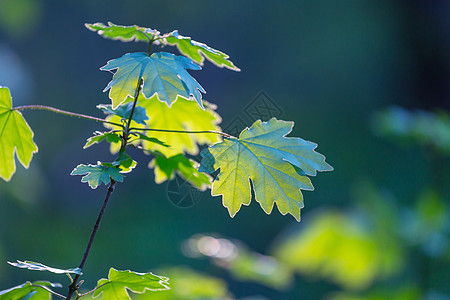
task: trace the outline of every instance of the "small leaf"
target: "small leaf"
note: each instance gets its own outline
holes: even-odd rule
[[[106,185],[110,184],[111,178],[118,182],[123,182],[124,177],[120,173],[120,169],[114,166],[106,166],[99,162],[98,161],[97,165],[88,165],[80,164],[72,171],[70,175],[81,175],[88,174],[83,177],[82,178],[81,182],[88,182],[89,186],[93,189],[97,188],[99,184],[103,183]]]
[[[128,173],[132,171],[136,166],[137,162],[130,157],[125,151],[126,150],[121,150],[116,160],[116,161],[111,165],[119,167],[121,169],[120,173]],[[102,164],[105,165],[105,163]]]
[[[213,196],[223,195],[223,205],[228,208],[229,212],[232,217],[239,211],[242,204],[249,205],[251,200],[251,191],[249,187],[253,186],[256,200],[267,214],[271,213],[275,201],[281,214],[291,213],[299,222],[300,218],[300,210],[303,206],[303,196],[300,190],[314,190],[310,180],[305,174],[315,176],[316,170],[321,171],[334,170],[331,166],[325,162],[325,157],[314,150],[318,145],[299,138],[285,137],[291,132],[294,122],[285,122],[273,118],[267,122],[256,121],[251,127],[243,130],[238,138],[229,138],[200,152],[203,157],[199,171],[211,173],[220,168],[220,172],[213,184],[211,192]]]
[[[32,283],[28,281],[24,283],[6,290],[0,291],[0,300],[50,300],[51,296],[50,292],[38,286],[44,286],[49,288],[54,287],[61,287],[61,285],[57,283],[53,283],[45,281],[37,281]]]
[[[77,268],[67,269],[60,269],[47,266],[41,263],[29,261],[23,261],[17,260],[17,263],[13,262],[9,262],[7,263],[11,265],[19,268],[23,268],[31,270],[46,271],[47,271],[58,274],[72,273],[82,275],[81,269]]]
[[[109,71],[117,69],[112,80],[103,91],[110,90],[109,96],[112,101],[112,108],[114,109],[124,102],[128,96],[134,97],[137,86],[141,79],[143,79],[142,92],[145,97],[149,98],[156,94],[159,100],[165,102],[170,106],[175,102],[178,96],[188,99],[192,98],[196,100],[199,106],[203,108],[201,92],[206,93],[203,88],[185,69],[198,70],[202,68],[191,61],[191,59],[181,56],[177,56],[170,53],[160,52],[149,56],[145,53],[128,53],[119,58],[111,60],[104,66],[99,69]]]
[[[132,110],[133,104],[132,102],[120,105],[115,109],[114,108],[113,110],[111,105],[99,105],[96,107],[104,111],[104,113],[109,114],[113,114],[119,116],[124,119],[128,120]],[[148,121],[148,117],[144,108],[137,106],[136,106],[134,111],[133,114],[133,121],[139,124],[145,125],[147,119]]]
[[[168,284],[168,278],[155,275],[151,273],[139,273],[128,270],[124,271],[121,271],[111,268],[109,272],[108,279],[100,279],[97,284],[94,294],[94,298],[100,296],[98,295],[103,294],[103,299],[131,299],[127,290],[132,291],[130,292],[141,294],[148,290],[157,291],[165,290],[169,289]]]
[[[33,140],[33,133],[29,126],[23,117],[21,113],[12,109],[12,100],[9,88],[0,86],[0,168],[0,178],[6,181],[9,181],[15,172],[16,168],[14,157],[14,152],[19,161],[25,168],[29,167],[33,154],[38,152],[38,148]]]
[[[169,158],[160,155],[156,155],[154,159],[150,162],[149,167],[154,168],[155,178],[155,183],[161,183],[167,180],[171,180],[175,178],[175,173],[178,173],[179,175],[198,189],[203,191],[210,187],[212,179],[208,174],[202,173],[198,171],[198,163],[192,160],[187,158],[181,154],[179,154]]]
[[[207,45],[193,40],[189,37],[186,37],[179,34],[177,30],[176,30],[168,34],[166,38],[167,43],[171,45],[176,45],[179,51],[184,55],[188,57],[202,66],[205,58],[214,64],[219,67],[225,67],[232,70],[236,71],[240,71],[229,59],[228,55],[218,50],[212,48]]]
[[[135,25],[129,26],[116,25],[111,22],[108,22],[108,26],[102,23],[96,23],[92,24],[86,23],[85,27],[94,32],[96,32],[101,36],[108,39],[117,40],[124,42],[134,41],[138,42],[139,41],[148,42],[154,37],[161,34],[156,30]]]
[[[92,137],[88,138],[86,143],[83,148],[85,149],[89,147],[106,139],[108,143],[118,143],[122,140],[121,139],[120,135],[114,132],[102,132],[96,131]]]

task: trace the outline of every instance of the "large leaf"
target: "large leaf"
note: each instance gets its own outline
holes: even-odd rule
[[[229,138],[200,152],[203,157],[199,171],[204,171],[211,173],[220,168],[220,173],[212,185],[212,196],[223,195],[223,203],[232,217],[238,212],[242,204],[249,205],[251,200],[251,180],[255,194],[255,199],[266,213],[270,214],[276,201],[279,210],[283,215],[289,213],[300,221],[300,210],[303,206],[303,196],[300,189],[309,190],[314,189],[307,175],[316,176],[316,170],[321,171],[334,170],[331,166],[325,162],[325,157],[314,151],[317,144],[298,138],[285,137],[291,131],[294,123],[282,121],[273,118],[267,122],[256,121],[251,127],[243,130],[238,138]]]
[[[108,26],[102,23],[96,23],[92,24],[86,23],[85,27],[94,32],[96,32],[102,37],[114,40],[119,40],[125,42],[134,41],[139,42],[137,41],[149,42],[154,36],[158,36],[161,34],[157,31],[149,28],[141,27],[136,25],[128,26],[117,25],[112,23],[113,22],[108,22]]]
[[[159,101],[154,97],[147,99],[140,95],[138,99],[138,106],[145,108],[148,119],[145,126],[132,121],[131,128],[142,128],[163,129],[183,131],[220,131],[221,129],[218,125],[221,121],[220,117],[215,111],[215,105],[204,102],[205,106],[205,110],[200,109],[195,102],[180,98],[169,108],[166,104]],[[166,143],[169,147],[143,139],[137,142],[146,150],[159,152],[167,157],[171,157],[180,153],[187,153],[192,155],[196,155],[200,152],[197,144],[205,144],[209,145],[221,141],[221,136],[213,133],[179,133],[167,132],[147,131],[146,135],[157,139]],[[120,117],[113,115],[109,115],[106,120],[113,122],[120,121]],[[113,153],[118,151],[120,147],[120,143],[116,143],[110,148]],[[118,129],[120,128],[109,124],[105,124],[107,128]]]
[[[212,180],[210,176],[204,173],[198,172],[198,163],[197,163],[191,159],[187,158],[182,154],[179,154],[169,158],[160,155],[156,155],[154,159],[150,162],[149,166],[154,169],[156,183],[161,183],[167,180],[172,180],[175,176],[177,172],[183,179],[191,184],[200,190],[204,190],[210,187]]]
[[[22,284],[6,290],[0,291],[0,300],[50,300],[51,296],[50,292],[39,286],[44,286],[48,288],[55,287],[61,287],[61,285],[56,283],[52,283],[45,281],[37,281],[32,283],[28,281]]]
[[[104,90],[105,91],[110,90],[109,96],[112,101],[112,105],[113,109],[125,101],[128,96],[134,97],[137,86],[142,77],[143,80],[142,93],[146,98],[150,98],[156,93],[160,101],[166,102],[169,107],[175,102],[178,96],[188,99],[194,98],[203,109],[201,92],[205,93],[205,91],[200,85],[185,69],[198,70],[202,69],[190,59],[182,56],[177,56],[170,53],[162,52],[159,53],[153,53],[150,57],[145,53],[128,53],[119,58],[108,61],[107,65],[103,66],[101,70],[111,71],[117,69],[112,79]]]
[[[47,266],[41,263],[29,261],[23,261],[17,260],[17,262],[9,262],[7,263],[11,265],[19,268],[23,268],[31,270],[46,271],[51,272],[57,274],[63,274],[70,273],[77,274],[81,275],[82,273],[80,268],[64,269],[55,268]]]
[[[106,185],[110,184],[111,178],[118,182],[123,182],[124,176],[120,173],[121,169],[111,164],[101,163],[99,161],[97,165],[88,165],[80,164],[72,171],[70,175],[83,175],[81,182],[87,182],[92,189],[96,189],[99,184],[103,183]]]
[[[205,58],[216,65],[220,67],[225,67],[232,70],[236,71],[240,71],[229,59],[228,55],[218,50],[214,49],[203,43],[198,42],[193,40],[189,37],[186,37],[179,34],[177,30],[169,33],[165,40],[172,45],[176,45],[179,51],[184,55],[190,58],[194,61],[202,65],[203,65]]]
[[[109,272],[108,279],[101,279],[98,281],[97,288],[94,293],[94,297],[98,297],[98,295],[103,294],[103,299],[113,300],[115,299],[119,300],[130,299],[127,290],[132,292],[141,294],[148,290],[157,291],[165,290],[169,289],[168,284],[168,278],[155,275],[151,273],[137,273],[129,270],[123,271],[119,271],[113,268],[111,268]]]
[[[18,160],[25,168],[29,167],[33,154],[39,150],[33,140],[33,133],[21,113],[12,109],[12,100],[9,89],[5,87],[0,87],[0,177],[6,181],[9,181],[15,172],[16,168],[14,157],[14,153],[16,153]]]

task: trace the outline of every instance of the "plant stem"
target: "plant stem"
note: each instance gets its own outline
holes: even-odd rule
[[[92,232],[87,246],[79,267],[82,270],[90,251],[93,242],[98,229],[105,210],[109,200],[115,188],[116,183],[117,182],[112,179],[111,178],[111,182],[108,188],[106,196],[101,209],[98,216]],[[73,294],[78,288],[77,284],[80,276],[78,273],[69,287],[69,291],[66,300],[70,300]]]
[[[49,288],[45,286],[35,284],[31,284],[32,287],[38,287],[43,289],[49,292],[54,295],[63,299],[67,298],[66,297],[56,292],[55,292]]]
[[[130,130],[145,131],[154,131],[161,132],[180,133],[190,133],[197,134],[204,133],[219,134],[225,137],[230,138],[235,138],[233,136],[223,132],[211,130],[197,131],[177,130],[164,129],[144,128],[130,128]]]
[[[107,121],[103,119],[87,115],[75,113],[67,111],[62,110],[48,106],[40,105],[27,105],[25,106],[20,106],[12,108],[12,110],[22,111],[23,110],[45,110],[65,115],[91,120],[98,122],[106,123],[111,124],[117,126],[123,127],[123,125],[121,124],[116,123]]]

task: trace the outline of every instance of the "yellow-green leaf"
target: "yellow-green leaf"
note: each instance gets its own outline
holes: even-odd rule
[[[12,100],[9,89],[5,87],[0,87],[0,177],[6,181],[9,181],[15,172],[16,168],[14,157],[15,152],[19,161],[25,168],[29,167],[33,154],[37,152],[38,148],[33,140],[33,132],[23,117],[21,113],[12,109]]]
[[[303,206],[303,196],[300,189],[309,190],[314,189],[307,175],[315,176],[317,171],[334,170],[331,166],[325,162],[325,157],[314,151],[317,144],[298,138],[285,137],[291,132],[294,122],[285,122],[273,118],[267,122],[256,121],[251,127],[243,130],[238,138],[228,138],[200,152],[203,157],[199,171],[211,173],[220,168],[220,173],[212,185],[212,196],[223,195],[223,203],[232,217],[238,212],[242,204],[249,205],[251,200],[251,186],[253,186],[256,200],[267,214],[271,213],[275,201],[279,210],[284,215],[290,212],[299,222],[300,218],[300,210]]]

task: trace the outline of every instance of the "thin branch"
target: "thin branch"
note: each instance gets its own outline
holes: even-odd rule
[[[67,298],[66,297],[56,292],[55,292],[49,288],[45,286],[33,284],[30,285],[33,287],[38,287],[43,289],[49,292],[54,295],[63,299]]]
[[[115,188],[116,183],[117,182],[112,179],[111,178],[111,182],[108,188],[106,196],[101,209],[98,216],[92,232],[87,246],[79,267],[82,270],[90,251],[93,242],[98,229],[105,210],[109,200]],[[70,284],[69,289],[68,296],[67,294],[66,300],[70,300],[73,294],[78,288],[77,282],[78,282],[80,275],[81,274],[77,274],[74,278],[73,282]]]
[[[98,122],[106,123],[117,126],[123,127],[123,125],[121,124],[116,123],[107,121],[103,119],[87,115],[75,113],[67,111],[62,110],[48,106],[40,105],[28,105],[24,106],[20,106],[12,108],[12,110],[15,110],[20,111],[29,109],[30,110],[45,110],[65,115],[91,120]]]
[[[130,132],[131,130],[144,131],[154,131],[161,132],[180,133],[191,133],[196,134],[205,133],[218,134],[228,138],[235,138],[235,137],[226,133],[218,131],[210,130],[198,131],[178,130],[163,129],[145,128],[136,128],[132,127],[134,128],[130,128]]]
[[[83,294],[79,294],[77,298],[78,299],[87,295],[88,295],[93,292],[107,284],[112,283],[109,281],[96,287],[90,291]]]

